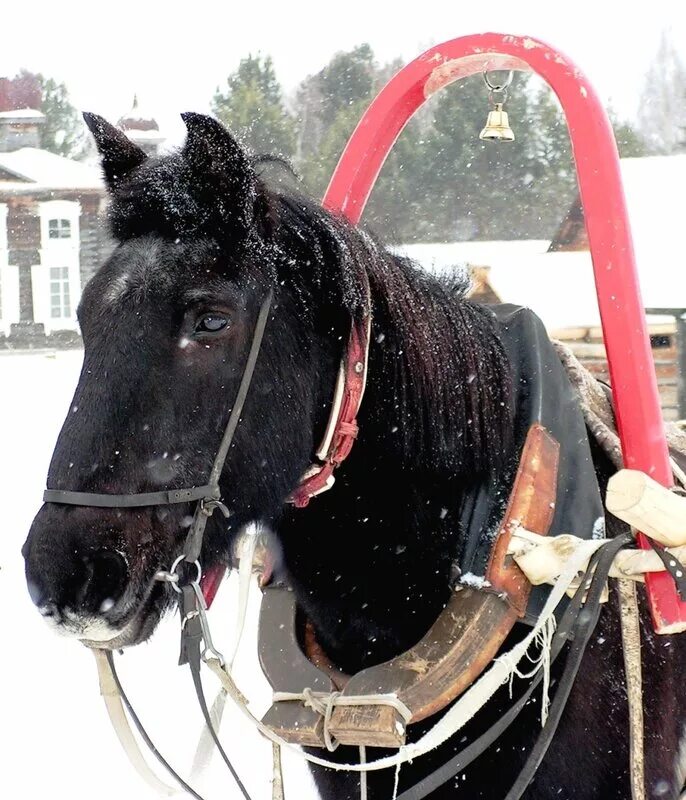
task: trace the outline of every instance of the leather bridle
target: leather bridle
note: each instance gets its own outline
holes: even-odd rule
[[[261,305],[240,384],[219,448],[215,457],[207,484],[202,486],[142,493],[122,494],[107,494],[46,489],[43,496],[44,502],[84,506],[115,508],[126,508],[196,502],[193,519],[186,538],[182,557],[176,560],[175,565],[183,561],[200,569],[199,558],[207,521],[216,509],[220,509],[223,514],[228,517],[229,511],[221,501],[219,481],[243,408],[250,386],[259,354],[274,292],[270,289]]]
[[[228,518],[229,512],[222,501],[219,481],[248,393],[259,354],[273,297],[271,288],[261,305],[238,392],[206,485],[141,493],[111,494],[51,489],[45,489],[43,502],[103,508],[132,508],[195,502],[196,506],[182,554],[175,562],[170,571],[161,573],[166,580],[178,581],[176,570],[181,561],[200,570],[199,560],[206,523],[217,508]],[[334,484],[333,472],[349,454],[358,432],[356,419],[361,403],[366,381],[371,317],[368,310],[362,318],[353,321],[347,349],[339,370],[331,411],[322,442],[316,453],[317,459],[307,470],[287,501],[300,508],[306,506],[311,498],[329,489]],[[204,573],[200,582],[206,605],[211,605],[226,568],[220,564]],[[366,306],[369,310],[369,287],[365,276]]]

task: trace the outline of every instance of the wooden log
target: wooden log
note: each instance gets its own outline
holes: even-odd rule
[[[643,472],[625,469],[618,472],[609,480],[606,497],[606,508],[614,515],[651,538],[667,546],[674,547],[686,544],[686,497],[681,496],[658,483]]]

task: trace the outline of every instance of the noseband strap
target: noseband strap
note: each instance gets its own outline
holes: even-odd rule
[[[120,495],[45,489],[42,499],[46,502],[109,508],[122,507],[138,507],[173,504],[191,502],[203,499],[219,499],[218,489],[208,484],[203,486],[184,489],[176,489],[145,493]]]
[[[242,411],[248,392],[259,353],[273,295],[271,288],[261,306],[241,381],[231,413],[212,467],[208,483],[202,486],[132,494],[108,494],[47,489],[43,493],[43,502],[106,508],[128,508],[185,503],[201,501],[188,537],[193,534],[192,553],[187,553],[193,562],[198,556],[206,521],[216,507],[221,495],[219,481]]]

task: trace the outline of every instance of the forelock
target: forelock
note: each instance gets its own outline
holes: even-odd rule
[[[179,151],[169,155],[149,159],[119,183],[113,192],[109,213],[110,222],[114,236],[121,241],[148,234],[154,234],[173,239],[191,236],[204,228],[211,214],[211,209],[202,207],[191,169]]]

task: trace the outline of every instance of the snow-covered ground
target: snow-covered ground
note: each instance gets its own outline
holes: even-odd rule
[[[46,626],[27,596],[20,550],[34,515],[39,507],[49,460],[79,374],[81,352],[60,352],[56,354],[0,355],[0,483],[2,494],[2,532],[0,536],[0,607],[3,611],[3,639],[0,650],[0,762],[3,771],[0,795],[8,800],[75,800],[135,798],[141,800],[158,797],[143,784],[127,761],[111,728],[99,693],[94,661],[89,652],[75,641],[56,637]],[[119,657],[119,667],[125,687],[155,743],[182,775],[188,775],[202,724],[187,669],[176,666],[178,654],[178,619],[167,618],[152,641]],[[270,798],[271,746],[229,705],[222,726],[223,741],[254,800]],[[236,674],[240,685],[254,701],[255,710],[263,712],[268,706],[269,692],[255,657],[256,612],[260,593],[255,589]],[[223,587],[211,612],[213,636],[220,649],[229,650],[234,617],[235,584],[232,578]],[[318,796],[302,761],[286,753],[284,763],[287,793],[302,800]],[[227,772],[214,761],[201,788],[206,800],[240,798]],[[211,674],[206,683],[208,697],[215,696],[216,682]]]

